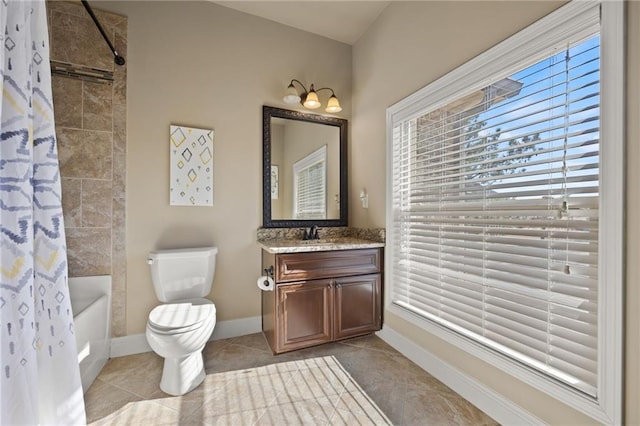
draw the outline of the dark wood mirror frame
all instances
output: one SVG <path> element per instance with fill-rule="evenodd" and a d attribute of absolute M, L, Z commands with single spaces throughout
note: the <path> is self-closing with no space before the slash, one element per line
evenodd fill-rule
<path fill-rule="evenodd" d="M 347 120 L 334 117 L 328 117 L 316 114 L 306 113 L 267 106 L 263 106 L 263 228 L 305 227 L 315 226 L 328 227 L 348 226 L 347 158 L 347 144 L 348 140 Z M 276 220 L 272 219 L 271 202 L 271 117 L 302 121 L 338 127 L 340 136 L 340 165 L 339 169 L 340 177 L 340 219 L 314 220 Z"/>

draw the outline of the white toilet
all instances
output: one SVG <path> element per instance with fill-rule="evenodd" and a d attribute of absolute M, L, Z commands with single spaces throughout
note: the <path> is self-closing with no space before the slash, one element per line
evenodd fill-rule
<path fill-rule="evenodd" d="M 160 387 L 165 393 L 173 395 L 183 395 L 198 386 L 205 378 L 202 351 L 213 331 L 216 320 L 216 311 L 214 303 L 205 298 L 210 292 L 214 275 L 217 250 L 216 246 L 203 248 L 165 250 L 151 252 L 148 258 L 155 292 L 159 300 L 165 303 L 156 307 L 150 312 L 146 328 L 146 338 L 153 351 L 165 359 Z"/>

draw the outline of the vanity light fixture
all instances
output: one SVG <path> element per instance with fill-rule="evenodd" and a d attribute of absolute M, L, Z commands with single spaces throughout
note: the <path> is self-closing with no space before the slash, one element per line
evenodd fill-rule
<path fill-rule="evenodd" d="M 292 104 L 301 103 L 305 108 L 312 109 L 318 109 L 321 105 L 317 93 L 318 91 L 327 90 L 331 91 L 331 95 L 327 103 L 326 112 L 331 113 L 336 113 L 341 111 L 342 109 L 333 89 L 326 87 L 315 89 L 313 82 L 311 85 L 309 90 L 299 81 L 296 79 L 292 79 L 288 87 L 287 87 L 283 101 L 288 104 Z M 300 85 L 302 89 L 302 93 L 299 94 L 294 84 L 294 82 Z"/>

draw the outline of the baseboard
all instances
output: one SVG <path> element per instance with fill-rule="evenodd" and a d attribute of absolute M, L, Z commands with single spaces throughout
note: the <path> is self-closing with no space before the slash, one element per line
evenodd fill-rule
<path fill-rule="evenodd" d="M 113 337 L 111 341 L 110 358 L 113 358 L 142 353 L 148 352 L 152 351 L 147 342 L 146 338 L 144 334 L 135 334 L 119 337 Z"/>
<path fill-rule="evenodd" d="M 245 335 L 260 332 L 262 325 L 262 316 L 251 317 L 233 320 L 221 321 L 216 323 L 213 333 L 209 340 L 217 340 Z M 119 357 L 147 352 L 151 351 L 144 334 L 137 334 L 120 337 L 114 337 L 111 341 L 111 349 L 110 354 L 111 358 Z"/>
<path fill-rule="evenodd" d="M 505 397 L 465 374 L 422 347 L 416 344 L 393 329 L 385 325 L 383 329 L 376 334 L 382 339 L 412 361 L 439 380 L 501 424 L 510 425 L 538 425 L 545 424 L 543 421 Z"/>
<path fill-rule="evenodd" d="M 251 317 L 233 320 L 222 321 L 216 324 L 213 334 L 209 340 L 217 340 L 246 335 L 260 332 L 262 329 L 262 316 L 254 316 L 256 317 Z"/>

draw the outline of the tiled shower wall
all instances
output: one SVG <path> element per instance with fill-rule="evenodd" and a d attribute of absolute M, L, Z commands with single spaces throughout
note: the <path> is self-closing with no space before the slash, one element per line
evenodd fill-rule
<path fill-rule="evenodd" d="M 53 75 L 52 80 L 55 117 L 62 182 L 63 209 L 68 250 L 69 276 L 112 275 L 112 335 L 125 336 L 126 270 L 125 240 L 126 106 L 126 67 L 115 65 L 110 50 L 80 2 L 47 1 L 52 68 L 56 69 L 62 65 L 71 70 L 70 76 Z M 127 18 L 93 9 L 118 52 L 126 58 Z M 99 77 L 86 76 L 93 73 Z"/>

